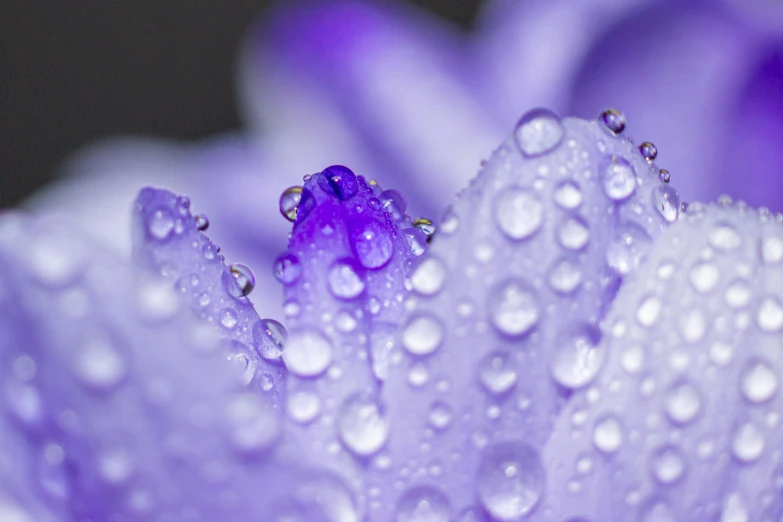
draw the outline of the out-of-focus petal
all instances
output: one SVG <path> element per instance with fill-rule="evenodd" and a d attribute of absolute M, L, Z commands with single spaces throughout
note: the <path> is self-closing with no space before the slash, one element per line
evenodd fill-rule
<path fill-rule="evenodd" d="M 514 133 L 498 150 L 443 220 L 439 237 L 411 275 L 413 293 L 406 303 L 406 314 L 392 360 L 396 363 L 383 390 L 393 425 L 388 446 L 390 463 L 374 471 L 369 486 L 382 492 L 374 506 L 376 518 L 395 509 L 400 521 L 422 516 L 424 500 L 435 512 L 433 520 L 448 520 L 461 510 L 481 505 L 500 520 L 515 520 L 530 512 L 543 497 L 547 463 L 539 453 L 549 435 L 554 417 L 573 391 L 588 386 L 601 369 L 606 353 L 599 348 L 602 335 L 599 325 L 624 277 L 633 272 L 659 231 L 678 216 L 679 201 L 676 191 L 659 180 L 659 171 L 629 141 L 613 135 L 599 123 L 573 119 L 559 120 L 553 113 L 539 109 L 524 115 Z"/>
<path fill-rule="evenodd" d="M 249 39 L 239 80 L 247 114 L 267 133 L 272 143 L 290 159 L 289 167 L 299 172 L 316 172 L 322 165 L 339 162 L 351 165 L 358 174 L 371 174 L 382 182 L 392 182 L 407 194 L 412 206 L 428 213 L 447 205 L 455 187 L 463 186 L 502 135 L 487 118 L 467 84 L 471 71 L 464 65 L 468 55 L 455 31 L 401 4 L 340 1 L 323 4 L 282 5 Z"/>
<path fill-rule="evenodd" d="M 594 385 L 573 398 L 559 418 L 543 455 L 547 463 L 547 494 L 533 520 L 560 521 L 575 516 L 591 520 L 739 520 L 778 521 L 783 513 L 783 425 L 781 419 L 783 404 L 783 225 L 768 213 L 738 207 L 711 206 L 690 212 L 678 223 L 664 232 L 649 253 L 647 262 L 621 290 L 604 327 L 604 348 L 608 355 L 606 367 Z"/>

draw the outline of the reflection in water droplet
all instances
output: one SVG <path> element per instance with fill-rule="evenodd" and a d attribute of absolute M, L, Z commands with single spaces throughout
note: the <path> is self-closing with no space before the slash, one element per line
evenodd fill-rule
<path fill-rule="evenodd" d="M 660 169 L 659 172 L 659 179 L 664 183 L 669 183 L 671 179 L 671 175 L 667 169 Z"/>
<path fill-rule="evenodd" d="M 341 408 L 339 423 L 339 431 L 341 439 L 347 448 L 357 456 L 369 456 L 380 450 L 386 442 L 389 432 L 389 424 L 384 407 L 373 398 L 363 394 L 355 394 L 346 399 Z"/>
<path fill-rule="evenodd" d="M 644 142 L 639 145 L 638 149 L 640 153 L 648 162 L 652 162 L 657 156 L 658 151 L 655 145 L 650 142 Z"/>
<path fill-rule="evenodd" d="M 507 521 L 517 520 L 529 514 L 537 505 L 543 493 L 545 482 L 545 472 L 542 466 L 538 452 L 526 444 L 518 442 L 509 442 L 491 445 L 483 451 L 476 479 L 476 485 L 480 502 L 489 514 L 498 520 Z"/>
<path fill-rule="evenodd" d="M 287 219 L 292 222 L 296 220 L 298 209 L 302 194 L 302 186 L 293 186 L 286 189 L 282 194 L 279 201 L 279 209 L 282 215 Z"/>
<path fill-rule="evenodd" d="M 564 135 L 564 130 L 558 116 L 546 109 L 539 108 L 530 111 L 523 115 L 517 124 L 514 133 L 516 144 L 524 156 L 533 157 L 542 155 L 552 150 L 560 144 Z"/>
<path fill-rule="evenodd" d="M 404 493 L 399 499 L 397 503 L 394 522 L 449 522 L 451 517 L 451 507 L 446 496 L 436 488 L 427 486 L 415 486 Z"/>
<path fill-rule="evenodd" d="M 200 231 L 206 231 L 209 227 L 210 223 L 208 218 L 205 214 L 200 214 L 194 217 L 194 221 L 196 228 Z"/>
<path fill-rule="evenodd" d="M 529 190 L 520 188 L 510 188 L 500 193 L 496 200 L 495 207 L 495 218 L 497 225 L 504 235 L 513 240 L 522 240 L 531 236 L 540 229 L 544 219 L 544 207 L 536 194 Z"/>
<path fill-rule="evenodd" d="M 312 377 L 321 374 L 328 368 L 332 361 L 332 347 L 328 340 L 318 331 L 311 329 L 302 329 L 290 334 L 283 358 L 289 370 L 302 377 Z"/>
<path fill-rule="evenodd" d="M 236 297 L 247 296 L 252 292 L 256 284 L 254 275 L 249 267 L 240 263 L 236 263 L 229 266 L 229 272 L 235 283 L 234 285 L 227 284 L 226 288 L 232 296 Z"/>
<path fill-rule="evenodd" d="M 434 237 L 437 230 L 435 226 L 431 220 L 427 218 L 420 217 L 413 220 L 412 225 L 416 228 L 420 230 L 426 237 L 428 243 L 430 243 Z"/>
<path fill-rule="evenodd" d="M 599 121 L 603 124 L 605 128 L 615 135 L 622 133 L 626 126 L 626 118 L 620 111 L 613 109 L 606 109 L 599 117 Z"/>
<path fill-rule="evenodd" d="M 490 320 L 495 327 L 501 332 L 508 335 L 517 336 L 525 334 L 535 326 L 539 319 L 540 312 L 537 298 L 534 290 L 525 282 L 518 280 L 509 280 L 489 291 L 487 306 Z"/>
<path fill-rule="evenodd" d="M 382 224 L 372 219 L 366 219 L 351 223 L 349 234 L 353 251 L 361 265 L 369 269 L 378 269 L 386 265 L 392 257 L 393 251 L 393 243 L 388 233 Z"/>

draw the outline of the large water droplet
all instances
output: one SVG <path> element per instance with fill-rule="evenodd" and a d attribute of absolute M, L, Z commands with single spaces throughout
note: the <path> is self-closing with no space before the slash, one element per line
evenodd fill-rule
<path fill-rule="evenodd" d="M 341 439 L 347 448 L 357 456 L 369 456 L 380 450 L 386 442 L 389 432 L 389 422 L 386 416 L 385 409 L 376 399 L 364 394 L 355 394 L 346 399 L 342 406 L 339 421 L 339 431 Z"/>
<path fill-rule="evenodd" d="M 783 239 L 773 236 L 768 236 L 761 239 L 760 249 L 762 261 L 765 263 L 770 264 L 780 263 L 783 259 Z"/>
<path fill-rule="evenodd" d="M 434 316 L 427 314 L 421 314 L 411 318 L 405 327 L 402 333 L 402 344 L 412 355 L 427 355 L 435 351 L 441 344 L 443 337 L 443 328 L 441 322 Z"/>
<path fill-rule="evenodd" d="M 289 370 L 302 377 L 314 377 L 324 372 L 332 362 L 332 347 L 329 341 L 318 331 L 311 329 L 303 329 L 291 333 L 284 353 L 283 358 Z"/>
<path fill-rule="evenodd" d="M 745 368 L 741 378 L 741 387 L 743 394 L 748 401 L 758 404 L 768 402 L 776 394 L 778 387 L 778 378 L 774 370 L 768 363 L 761 361 L 755 361 Z"/>
<path fill-rule="evenodd" d="M 272 319 L 262 319 L 255 323 L 252 329 L 253 338 L 255 349 L 261 357 L 267 360 L 277 360 L 283 354 L 288 335 L 286 329 L 279 322 Z"/>
<path fill-rule="evenodd" d="M 693 266 L 689 272 L 689 280 L 694 289 L 701 293 L 708 293 L 714 288 L 718 281 L 720 273 L 716 265 L 710 262 L 700 262 Z"/>
<path fill-rule="evenodd" d="M 648 162 L 652 162 L 656 158 L 658 153 L 657 148 L 653 143 L 649 142 L 644 142 L 639 145 L 638 149 L 640 153 Z"/>
<path fill-rule="evenodd" d="M 765 297 L 760 303 L 757 312 L 756 318 L 758 326 L 765 332 L 776 332 L 783 329 L 783 304 L 775 297 Z"/>
<path fill-rule="evenodd" d="M 700 394 L 694 386 L 686 382 L 681 382 L 673 385 L 667 392 L 664 397 L 664 410 L 669 419 L 676 424 L 683 425 L 690 423 L 700 414 L 702 406 L 702 400 Z"/>
<path fill-rule="evenodd" d="M 732 452 L 737 459 L 745 463 L 750 463 L 756 461 L 763 453 L 766 445 L 763 432 L 754 423 L 747 423 L 738 427 L 734 434 L 732 441 Z"/>
<path fill-rule="evenodd" d="M 564 131 L 563 127 L 558 116 L 546 109 L 538 108 L 525 113 L 517 124 L 514 133 L 515 140 L 519 149 L 524 156 L 533 157 L 542 155 L 554 149 L 562 142 Z"/>
<path fill-rule="evenodd" d="M 678 218 L 680 207 L 680 198 L 678 193 L 673 187 L 666 185 L 658 187 L 652 191 L 652 203 L 664 220 L 668 222 L 673 222 Z"/>
<path fill-rule="evenodd" d="M 350 230 L 350 240 L 353 251 L 361 265 L 369 269 L 378 269 L 386 265 L 392 257 L 393 251 L 393 244 L 388 232 L 382 224 L 372 219 L 366 219 L 351 223 Z"/>
<path fill-rule="evenodd" d="M 194 221 L 196 228 L 200 231 L 206 231 L 209 227 L 210 223 L 208 218 L 205 214 L 200 214 L 194 217 Z"/>
<path fill-rule="evenodd" d="M 299 205 L 302 195 L 302 186 L 293 186 L 286 189 L 282 194 L 279 201 L 279 209 L 282 215 L 287 219 L 292 222 L 296 220 Z"/>
<path fill-rule="evenodd" d="M 147 218 L 147 229 L 152 239 L 159 241 L 165 241 L 171 236 L 174 228 L 174 218 L 170 210 L 166 208 L 163 208 L 149 214 Z"/>
<path fill-rule="evenodd" d="M 357 297 L 363 293 L 365 289 L 365 284 L 362 277 L 360 268 L 350 259 L 343 259 L 336 262 L 329 271 L 328 278 L 328 282 L 329 288 L 332 294 L 339 299 L 351 300 Z"/>
<path fill-rule="evenodd" d="M 522 240 L 528 238 L 540 229 L 544 219 L 544 207 L 536 194 L 529 190 L 520 188 L 510 188 L 500 193 L 496 200 L 495 211 L 495 220 L 500 230 L 508 237 L 514 240 Z"/>
<path fill-rule="evenodd" d="M 526 444 L 518 442 L 509 442 L 491 445 L 483 451 L 476 478 L 476 485 L 480 502 L 489 514 L 497 520 L 506 521 L 515 521 L 529 514 L 537 505 L 543 493 L 545 482 L 545 472 L 542 466 L 538 452 Z"/>
<path fill-rule="evenodd" d="M 623 113 L 614 109 L 605 109 L 599 117 L 599 120 L 603 125 L 607 129 L 613 134 L 616 135 L 622 133 L 626 126 L 626 119 Z"/>
<path fill-rule="evenodd" d="M 742 243 L 742 239 L 740 235 L 734 227 L 728 224 L 718 224 L 708 232 L 708 241 L 716 250 L 723 251 L 731 251 L 737 249 Z"/>
<path fill-rule="evenodd" d="M 436 488 L 427 486 L 415 486 L 404 493 L 397 501 L 395 522 L 449 522 L 451 517 L 451 507 L 446 496 Z"/>
<path fill-rule="evenodd" d="M 585 220 L 578 216 L 574 216 L 567 219 L 559 225 L 557 232 L 557 237 L 560 245 L 569 250 L 579 250 L 585 247 L 589 241 L 590 237 L 589 227 Z"/>
<path fill-rule="evenodd" d="M 592 440 L 595 447 L 601 452 L 609 454 L 618 451 L 624 439 L 623 430 L 622 426 L 618 419 L 613 416 L 608 416 L 597 422 L 593 429 Z"/>
<path fill-rule="evenodd" d="M 550 370 L 555 381 L 566 388 L 575 389 L 585 386 L 595 378 L 602 365 L 605 358 L 605 351 L 601 343 L 601 331 L 591 324 L 579 324 L 572 327 L 560 335 L 550 359 Z"/>
<path fill-rule="evenodd" d="M 490 320 L 495 327 L 501 332 L 508 335 L 517 336 L 525 334 L 535 326 L 539 319 L 540 314 L 537 296 L 531 286 L 521 280 L 509 280 L 489 291 L 487 306 Z"/>
<path fill-rule="evenodd" d="M 493 352 L 483 358 L 478 367 L 478 376 L 482 385 L 486 391 L 493 395 L 501 395 L 511 390 L 516 384 L 518 377 L 513 361 L 508 353 L 500 352 Z"/>
<path fill-rule="evenodd" d="M 643 260 L 648 250 L 652 240 L 648 233 L 641 227 L 634 223 L 626 223 L 616 229 L 612 243 L 608 246 L 606 256 L 608 265 L 622 275 L 626 275 L 636 268 Z"/>
<path fill-rule="evenodd" d="M 607 196 L 613 200 L 618 201 L 622 201 L 628 198 L 635 192 L 637 183 L 636 173 L 632 165 L 625 158 L 618 158 L 613 156 L 608 164 L 603 168 L 602 173 L 603 188 Z"/>
<path fill-rule="evenodd" d="M 436 257 L 428 257 L 420 263 L 411 276 L 411 282 L 414 290 L 420 294 L 429 296 L 437 294 L 443 286 L 446 276 L 446 268 L 442 262 Z"/>
<path fill-rule="evenodd" d="M 333 165 L 321 172 L 318 178 L 318 184 L 321 189 L 328 194 L 334 195 L 340 199 L 345 201 L 353 197 L 358 191 L 358 182 L 355 174 L 349 168 L 339 165 Z"/>

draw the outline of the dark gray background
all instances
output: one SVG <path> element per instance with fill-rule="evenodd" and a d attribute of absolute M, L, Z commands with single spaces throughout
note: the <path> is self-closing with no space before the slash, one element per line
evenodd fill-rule
<path fill-rule="evenodd" d="M 261 16 L 271 2 L 242 0 L 3 0 L 0 4 L 0 163 L 0 208 L 12 206 L 52 178 L 58 165 L 72 152 L 100 136 L 132 133 L 193 140 L 240 127 L 232 82 L 240 43 L 251 24 Z M 481 0 L 409 0 L 468 30 Z"/>

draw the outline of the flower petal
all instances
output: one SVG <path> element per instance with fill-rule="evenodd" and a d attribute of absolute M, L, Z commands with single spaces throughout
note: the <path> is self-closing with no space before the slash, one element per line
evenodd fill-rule
<path fill-rule="evenodd" d="M 547 495 L 533 519 L 558 521 L 574 516 L 597 520 L 778 520 L 783 513 L 782 464 L 783 427 L 780 417 L 783 399 L 783 226 L 767 212 L 757 212 L 744 206 L 709 206 L 690 209 L 684 219 L 664 232 L 648 255 L 648 260 L 621 290 L 605 324 L 604 346 L 609 361 L 594 386 L 574 397 L 560 416 L 543 455 L 548 464 Z"/>
<path fill-rule="evenodd" d="M 493 491 L 523 494 L 512 516 L 494 513 L 500 519 L 516 519 L 531 510 L 542 494 L 544 462 L 538 453 L 551 431 L 553 417 L 571 394 L 595 378 L 606 354 L 598 349 L 602 335 L 598 327 L 622 281 L 644 257 L 652 239 L 679 213 L 678 193 L 660 181 L 658 170 L 627 140 L 615 136 L 597 122 L 568 119 L 561 121 L 551 112 L 539 108 L 523 116 L 513 135 L 501 146 L 444 219 L 437 239 L 411 276 L 414 293 L 406 303 L 406 316 L 393 360 L 397 361 L 384 388 L 393 425 L 389 443 L 390 467 L 374 474 L 371 484 L 380 488 L 384 499 L 375 505 L 379 513 L 406 509 L 406 492 L 394 503 L 399 490 L 430 497 L 430 504 L 451 505 L 455 513 L 482 499 L 486 508 L 493 503 Z M 496 473 L 504 458 L 526 460 L 534 467 L 504 479 Z"/>

